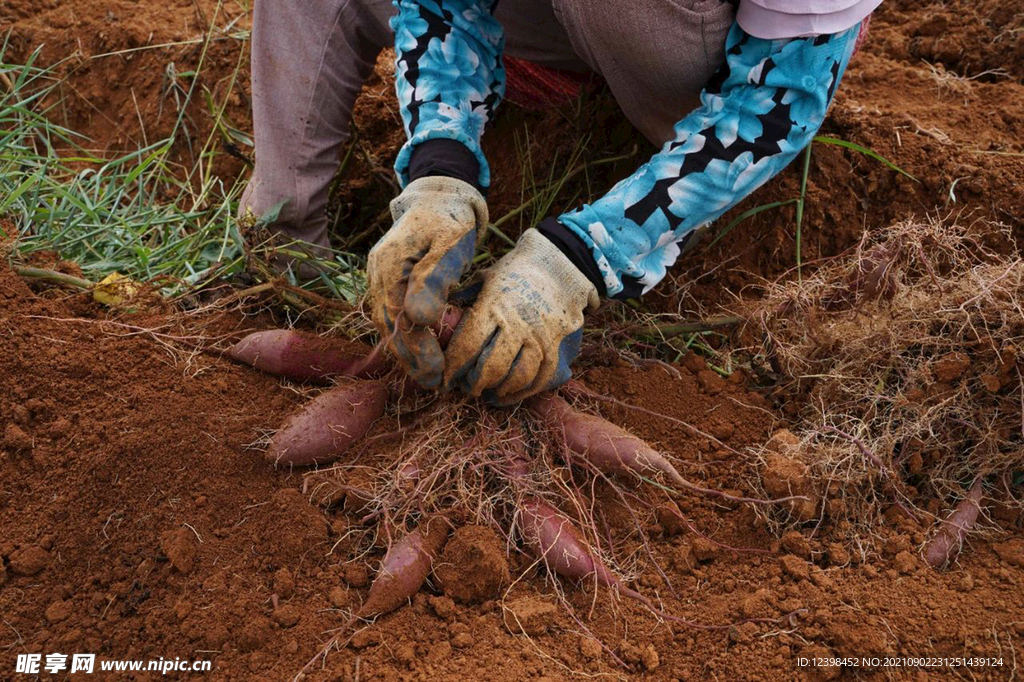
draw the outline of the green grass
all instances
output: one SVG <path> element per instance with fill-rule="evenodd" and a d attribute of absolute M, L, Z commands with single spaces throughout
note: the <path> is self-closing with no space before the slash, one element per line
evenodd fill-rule
<path fill-rule="evenodd" d="M 77 262 L 88 279 L 96 281 L 115 271 L 140 281 L 156 283 L 167 294 L 178 294 L 201 283 L 240 274 L 246 267 L 243 236 L 235 216 L 247 173 L 228 181 L 213 173 L 213 165 L 224 144 L 251 145 L 249 137 L 225 117 L 226 102 L 237 82 L 244 50 L 239 50 L 239 60 L 220 101 L 199 84 L 213 30 L 208 32 L 188 89 L 176 90 L 178 115 L 170 137 L 108 160 L 85 150 L 87 139 L 52 121 L 60 105 L 59 80 L 52 69 L 37 67 L 38 49 L 22 65 L 9 62 L 7 41 L 0 48 L 0 234 L 15 258 L 43 250 L 56 251 L 60 258 Z M 321 286 L 342 299 L 355 302 L 364 292 L 363 261 L 351 254 L 337 253 L 332 261 L 321 264 Z M 209 134 L 199 139 L 186 116 L 191 100 L 205 98 L 205 110 L 212 123 Z M 172 149 L 184 144 L 193 160 L 187 168 L 173 162 Z"/>

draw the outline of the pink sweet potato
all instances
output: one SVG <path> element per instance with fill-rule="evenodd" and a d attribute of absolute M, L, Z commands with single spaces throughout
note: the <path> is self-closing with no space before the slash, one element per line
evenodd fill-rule
<path fill-rule="evenodd" d="M 320 336 L 288 329 L 273 329 L 249 334 L 227 351 L 229 356 L 263 371 L 295 380 L 326 383 L 331 377 L 346 376 L 361 378 L 379 375 L 386 369 L 386 361 L 381 353 L 368 353 L 360 345 L 343 339 Z"/>
<path fill-rule="evenodd" d="M 338 386 L 328 390 L 316 397 L 287 419 L 282 427 L 271 440 L 266 457 L 276 462 L 295 465 L 312 465 L 332 461 L 342 455 L 351 444 L 364 436 L 384 411 L 388 392 L 384 381 L 364 380 Z"/>
<path fill-rule="evenodd" d="M 573 453 L 582 457 L 603 473 L 614 475 L 624 475 L 633 474 L 645 476 L 663 474 L 679 487 L 692 487 L 666 458 L 641 439 L 600 417 L 573 409 L 565 400 L 553 393 L 537 395 L 527 401 L 526 407 L 544 423 L 564 437 L 566 447 Z"/>
<path fill-rule="evenodd" d="M 564 577 L 575 580 L 594 579 L 602 586 L 615 588 L 622 594 L 642 603 L 661 617 L 676 622 L 688 622 L 665 613 L 656 607 L 650 599 L 625 585 L 589 549 L 581 533 L 570 520 L 545 502 L 535 497 L 528 497 L 522 503 L 522 530 L 525 544 L 545 565 L 548 569 Z"/>
<path fill-rule="evenodd" d="M 982 496 L 982 482 L 980 477 L 970 489 L 965 497 L 956 507 L 951 515 L 944 521 L 940 522 L 939 531 L 924 545 L 923 554 L 926 561 L 932 568 L 939 568 L 956 559 L 962 549 L 965 537 L 975 524 L 979 515 Z"/>
<path fill-rule="evenodd" d="M 441 552 L 447 539 L 449 524 L 443 517 L 432 517 L 391 546 L 383 559 L 377 576 L 372 584 L 367 599 L 346 624 L 340 629 L 340 633 L 331 638 L 299 672 L 294 679 L 303 679 L 306 672 L 311 669 L 318 660 L 325 660 L 328 653 L 358 620 L 371 618 L 391 612 L 400 607 L 418 592 L 432 569 L 433 561 Z"/>
<path fill-rule="evenodd" d="M 462 317 L 463 313 L 463 309 L 453 306 L 446 306 L 441 318 L 435 327 L 435 332 L 437 336 L 439 344 L 443 350 L 446 348 L 452 336 Z"/>
<path fill-rule="evenodd" d="M 378 575 L 371 586 L 367 600 L 355 615 L 359 618 L 369 618 L 393 611 L 409 600 L 421 587 L 431 570 L 434 558 L 439 555 L 447 538 L 449 527 L 445 519 L 436 517 L 430 519 L 392 545 L 382 561 Z"/>
<path fill-rule="evenodd" d="M 525 544 L 552 571 L 564 577 L 577 580 L 595 575 L 599 583 L 606 586 L 620 585 L 618 579 L 590 551 L 580 533 L 569 519 L 545 502 L 535 497 L 525 498 L 522 504 L 522 528 Z"/>

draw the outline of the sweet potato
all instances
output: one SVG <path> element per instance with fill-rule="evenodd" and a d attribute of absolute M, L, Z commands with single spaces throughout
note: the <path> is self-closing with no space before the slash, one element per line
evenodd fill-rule
<path fill-rule="evenodd" d="M 434 558 L 440 554 L 448 534 L 449 526 L 443 518 L 435 517 L 425 522 L 391 546 L 382 561 L 378 575 L 371 586 L 367 600 L 355 615 L 359 618 L 369 618 L 390 612 L 401 606 L 418 591 L 431 571 Z"/>
<path fill-rule="evenodd" d="M 303 679 L 304 675 L 319 660 L 325 660 L 328 653 L 358 620 L 371 618 L 388 613 L 398 608 L 417 593 L 431 571 L 434 559 L 441 553 L 448 535 L 449 525 L 443 517 L 432 517 L 391 546 L 383 559 L 366 601 L 341 629 L 340 633 L 331 638 L 299 672 L 294 679 Z"/>
<path fill-rule="evenodd" d="M 249 334 L 227 351 L 229 356 L 263 371 L 294 380 L 326 383 L 331 377 L 346 376 L 361 378 L 379 375 L 386 367 L 386 361 L 381 353 L 364 353 L 359 345 L 342 339 L 325 337 L 288 329 L 273 329 Z"/>
<path fill-rule="evenodd" d="M 577 580 L 595 575 L 599 583 L 606 586 L 616 586 L 621 583 L 588 548 L 582 536 L 571 521 L 545 502 L 535 497 L 529 497 L 522 502 L 522 528 L 525 544 L 549 569 L 564 577 Z"/>
<path fill-rule="evenodd" d="M 975 524 L 979 515 L 982 496 L 982 482 L 980 477 L 970 489 L 965 497 L 956 507 L 951 515 L 944 521 L 940 522 L 940 527 L 937 533 L 924 545 L 923 554 L 926 561 L 930 566 L 937 569 L 956 559 L 962 549 L 965 537 Z"/>
<path fill-rule="evenodd" d="M 733 628 L 743 622 L 778 622 L 782 619 L 749 618 L 739 622 L 722 625 L 711 625 L 694 622 L 664 612 L 649 598 L 627 586 L 606 568 L 603 562 L 589 550 L 582 535 L 570 520 L 545 502 L 535 497 L 526 497 L 521 504 L 521 525 L 525 544 L 549 569 L 564 577 L 577 580 L 588 578 L 595 579 L 600 585 L 613 588 L 623 595 L 640 602 L 659 617 L 669 621 L 704 630 L 724 630 Z"/>
<path fill-rule="evenodd" d="M 544 423 L 563 436 L 567 447 L 571 452 L 582 457 L 603 473 L 614 475 L 636 474 L 644 476 L 663 474 L 676 485 L 689 488 L 693 485 L 686 481 L 669 461 L 641 439 L 600 417 L 575 410 L 563 399 L 553 393 L 534 396 L 526 402 L 526 407 Z"/>
<path fill-rule="evenodd" d="M 441 348 L 445 349 L 461 319 L 464 311 L 461 308 L 453 306 L 446 306 L 441 318 L 435 326 L 435 331 Z"/>
<path fill-rule="evenodd" d="M 522 530 L 526 546 L 544 563 L 547 568 L 564 577 L 576 580 L 589 578 L 596 579 L 599 585 L 616 588 L 620 593 L 642 603 L 662 618 L 676 622 L 689 622 L 665 613 L 654 605 L 650 599 L 625 585 L 589 549 L 580 532 L 570 520 L 545 502 L 535 497 L 529 497 L 522 502 Z"/>
<path fill-rule="evenodd" d="M 328 390 L 316 397 L 287 419 L 282 427 L 272 438 L 266 456 L 276 462 L 297 465 L 321 464 L 338 458 L 355 441 L 363 437 L 384 411 L 388 392 L 384 381 L 364 380 L 338 386 Z"/>

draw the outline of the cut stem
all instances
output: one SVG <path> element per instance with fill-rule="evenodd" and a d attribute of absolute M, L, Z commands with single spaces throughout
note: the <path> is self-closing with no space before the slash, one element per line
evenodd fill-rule
<path fill-rule="evenodd" d="M 88 280 L 72 275 L 51 270 L 24 266 L 14 266 L 14 272 L 20 276 L 33 279 L 37 279 L 54 283 L 61 284 L 82 290 L 88 290 L 94 287 L 94 283 Z"/>

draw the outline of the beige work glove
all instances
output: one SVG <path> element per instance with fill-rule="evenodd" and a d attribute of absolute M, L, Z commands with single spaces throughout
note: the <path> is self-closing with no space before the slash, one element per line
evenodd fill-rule
<path fill-rule="evenodd" d="M 515 248 L 484 273 L 481 291 L 472 307 L 466 311 L 445 353 L 445 386 L 459 388 L 472 396 L 482 396 L 491 403 L 501 405 L 513 404 L 535 393 L 561 385 L 571 377 L 570 365 L 579 353 L 585 312 L 598 308 L 599 297 L 595 286 L 557 247 L 535 229 L 529 229 L 521 237 Z"/>
<path fill-rule="evenodd" d="M 446 359 L 429 326 L 440 320 L 450 289 L 457 283 L 472 260 L 477 237 L 488 225 L 488 212 L 485 200 L 478 190 L 466 182 L 449 177 L 429 176 L 412 181 L 390 204 L 394 224 L 369 253 L 367 271 L 372 318 L 383 338 L 390 339 L 389 346 L 413 379 L 428 388 L 440 386 Z"/>

